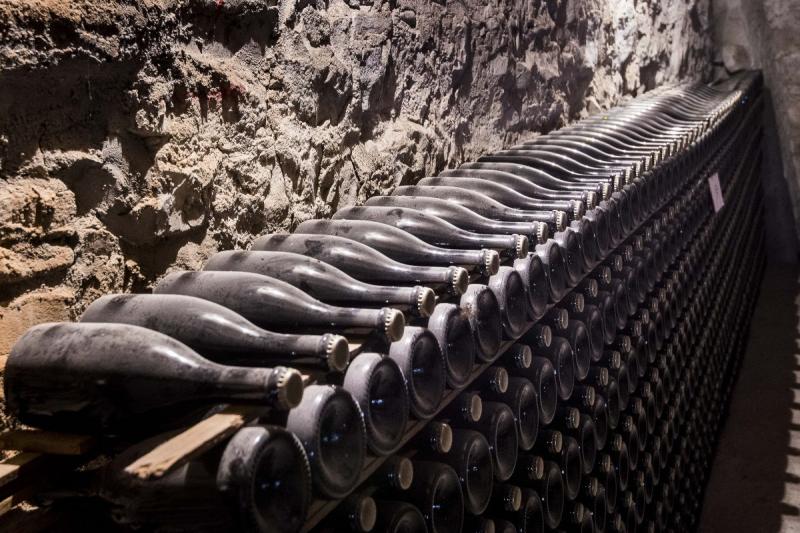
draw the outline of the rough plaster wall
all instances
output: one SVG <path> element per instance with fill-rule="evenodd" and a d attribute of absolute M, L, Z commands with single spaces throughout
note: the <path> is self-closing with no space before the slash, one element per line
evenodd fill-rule
<path fill-rule="evenodd" d="M 710 60 L 708 0 L 284 0 L 105 1 L 95 0 L 0 0 L 0 356 L 26 327 L 36 322 L 74 318 L 97 296 L 113 291 L 142 291 L 171 268 L 197 269 L 214 250 L 245 246 L 260 233 L 291 229 L 304 219 L 321 216 L 388 189 L 553 128 L 663 83 L 708 75 Z"/>
<path fill-rule="evenodd" d="M 798 247 L 796 236 L 800 234 L 800 167 L 800 38 L 797 33 L 800 26 L 800 3 L 796 0 L 713 0 L 712 29 L 716 64 L 722 67 L 716 76 L 745 69 L 759 69 L 763 71 L 772 109 L 768 109 L 768 121 L 774 117 L 777 137 L 772 138 L 772 131 L 767 131 L 767 142 L 772 144 L 765 147 L 767 154 L 778 145 L 782 156 L 782 169 L 779 161 L 775 162 L 775 172 L 765 180 L 768 208 L 779 228 L 773 228 L 770 233 L 778 249 L 772 254 L 783 261 L 797 262 Z M 791 206 L 785 206 L 787 190 Z M 795 231 L 782 232 L 792 227 Z M 776 239 L 775 232 L 780 232 Z"/>

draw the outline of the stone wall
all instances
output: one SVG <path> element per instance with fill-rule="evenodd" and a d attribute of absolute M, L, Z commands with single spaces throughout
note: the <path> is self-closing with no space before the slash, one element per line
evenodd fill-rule
<path fill-rule="evenodd" d="M 769 216 L 772 226 L 767 235 L 771 258 L 784 262 L 798 262 L 798 248 L 797 237 L 800 233 L 800 160 L 800 38 L 797 33 L 800 26 L 800 2 L 793 0 L 713 0 L 712 33 L 717 78 L 745 69 L 759 69 L 763 71 L 767 90 L 767 126 L 765 141 L 764 185 Z"/>
<path fill-rule="evenodd" d="M 0 356 L 31 323 L 76 318 L 93 298 L 112 291 L 144 291 L 169 269 L 198 269 L 213 251 L 246 246 L 258 234 L 291 229 L 304 219 L 329 215 L 332 211 L 484 153 L 555 128 L 661 84 L 708 76 L 711 56 L 708 0 L 125 0 L 0 0 Z"/>

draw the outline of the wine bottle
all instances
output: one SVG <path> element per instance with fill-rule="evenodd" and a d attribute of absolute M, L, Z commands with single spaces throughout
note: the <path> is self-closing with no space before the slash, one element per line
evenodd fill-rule
<path fill-rule="evenodd" d="M 428 321 L 428 329 L 434 336 L 438 343 L 446 364 L 447 383 L 450 388 L 460 388 L 466 384 L 472 372 L 475 363 L 476 353 L 476 346 L 467 311 L 454 304 L 442 303 L 437 305 Z"/>
<path fill-rule="evenodd" d="M 203 269 L 207 271 L 239 271 L 260 274 L 279 279 L 301 289 L 313 297 L 326 303 L 343 306 L 396 306 L 415 315 L 425 317 L 430 316 L 435 304 L 435 294 L 430 288 L 421 286 L 407 287 L 397 287 L 369 284 L 355 279 L 333 266 L 311 257 L 290 252 L 242 251 L 223 251 L 215 254 L 207 261 Z"/>
<path fill-rule="evenodd" d="M 590 343 L 588 330 L 582 321 L 569 319 L 566 330 L 563 333 L 564 338 L 568 341 L 572 349 L 575 363 L 575 380 L 582 381 L 587 377 L 592 359 L 592 351 Z"/>
<path fill-rule="evenodd" d="M 402 497 L 415 504 L 422 513 L 430 533 L 460 533 L 462 529 L 464 516 L 464 502 L 458 477 L 456 473 L 450 466 L 438 462 L 420 461 L 414 461 L 414 468 L 417 473 L 411 487 L 404 493 Z"/>
<path fill-rule="evenodd" d="M 482 393 L 485 399 L 504 403 L 510 407 L 513 412 L 519 441 L 519 447 L 523 450 L 528 451 L 534 446 L 538 432 L 539 424 L 539 414 L 538 399 L 534 385 L 527 379 L 520 377 L 510 377 L 508 381 L 507 389 L 503 392 L 486 390 Z"/>
<path fill-rule="evenodd" d="M 477 392 L 470 391 L 466 391 L 461 393 L 448 404 L 439 414 L 444 418 L 455 420 L 462 422 L 477 422 L 481 418 L 483 410 L 483 405 L 482 400 Z"/>
<path fill-rule="evenodd" d="M 521 276 L 524 286 L 525 293 L 528 297 L 528 304 L 527 308 L 530 320 L 538 320 L 546 311 L 546 307 L 548 302 L 550 291 L 547 274 L 543 263 L 540 257 L 535 253 L 530 253 L 527 257 L 514 260 L 513 267 Z"/>
<path fill-rule="evenodd" d="M 553 337 L 552 342 L 549 348 L 541 347 L 533 352 L 540 354 L 550 360 L 555 371 L 555 376 L 558 387 L 558 395 L 561 400 L 566 400 L 571 396 L 575 380 L 575 370 L 574 353 L 568 341 L 560 337 Z"/>
<path fill-rule="evenodd" d="M 511 533 L 534 531 L 544 531 L 545 523 L 542 500 L 536 491 L 524 487 L 521 491 L 521 503 L 520 508 L 514 512 L 497 513 L 507 519 L 511 524 Z"/>
<path fill-rule="evenodd" d="M 81 316 L 81 322 L 124 323 L 143 327 L 163 333 L 181 342 L 205 357 L 217 363 L 239 366 L 263 366 L 267 363 L 317 367 L 333 371 L 342 371 L 348 366 L 349 348 L 345 338 L 335 334 L 313 335 L 295 335 L 270 332 L 256 326 L 241 316 L 225 307 L 203 299 L 180 295 L 118 294 L 104 296 L 94 301 Z"/>
<path fill-rule="evenodd" d="M 487 508 L 492 497 L 493 477 L 493 470 L 490 446 L 485 437 L 480 432 L 464 429 L 454 429 L 453 434 L 453 443 L 449 452 L 438 457 L 437 460 L 445 463 L 452 467 L 458 476 L 460 481 L 464 498 L 464 507 L 466 512 L 473 515 L 482 514 Z"/>
<path fill-rule="evenodd" d="M 396 451 L 405 433 L 409 415 L 410 401 L 403 374 L 395 361 L 375 353 L 364 353 L 355 358 L 344 377 L 343 388 L 349 392 L 359 405 L 364 416 L 367 435 L 367 443 L 371 452 L 379 456 L 387 455 Z"/>
<path fill-rule="evenodd" d="M 180 415 L 221 402 L 232 401 L 289 409 L 298 404 L 304 392 L 300 372 L 285 367 L 265 368 L 241 368 L 220 365 L 209 361 L 181 343 L 160 333 L 129 324 L 63 323 L 47 323 L 31 327 L 13 346 L 5 366 L 4 385 L 6 406 L 22 423 L 45 429 L 93 433 L 154 433 L 175 424 Z"/>
<path fill-rule="evenodd" d="M 553 529 L 557 528 L 561 522 L 565 504 L 565 490 L 564 481 L 560 467 L 554 462 L 548 460 L 544 462 L 544 474 L 542 479 L 534 483 L 533 487 L 539 495 L 542 503 L 545 524 L 548 528 Z"/>
<path fill-rule="evenodd" d="M 418 196 L 376 196 L 367 200 L 364 205 L 373 206 L 400 206 L 419 210 L 433 216 L 438 217 L 462 229 L 479 233 L 510 235 L 518 234 L 526 236 L 532 245 L 544 243 L 549 236 L 549 228 L 546 223 L 536 222 L 517 222 L 497 220 L 483 216 L 477 212 L 442 198 L 438 198 Z"/>
<path fill-rule="evenodd" d="M 526 293 L 523 279 L 515 269 L 509 266 L 501 266 L 496 274 L 489 278 L 488 285 L 495 295 L 499 306 L 502 328 L 504 336 L 509 339 L 515 339 L 521 336 L 529 325 L 528 316 L 533 313 L 529 306 L 529 301 Z"/>
<path fill-rule="evenodd" d="M 410 400 L 411 414 L 421 420 L 426 420 L 433 416 L 444 396 L 446 383 L 446 364 L 437 340 L 429 330 L 419 327 L 407 327 L 402 337 L 390 345 L 389 357 L 397 363 L 403 375 Z"/>
<path fill-rule="evenodd" d="M 492 455 L 493 472 L 497 481 L 507 481 L 513 473 L 517 458 L 518 450 L 518 442 L 513 413 L 507 405 L 497 402 L 491 402 L 483 401 L 483 416 L 476 422 L 450 421 L 455 425 L 463 428 L 476 430 L 483 434 L 489 443 Z"/>
<path fill-rule="evenodd" d="M 378 284 L 432 284 L 453 295 L 460 295 L 465 291 L 469 280 L 468 272 L 460 267 L 413 266 L 396 261 L 370 247 L 351 239 L 329 235 L 295 234 L 268 234 L 257 238 L 251 246 L 252 251 L 280 251 L 296 253 L 316 258 L 337 268 L 357 279 Z"/>
<path fill-rule="evenodd" d="M 462 229 L 440 218 L 416 209 L 400 207 L 365 206 L 341 209 L 332 216 L 333 220 L 361 220 L 377 222 L 390 225 L 407 232 L 432 245 L 444 248 L 466 248 L 493 249 L 499 252 L 503 258 L 525 257 L 529 249 L 529 240 L 525 235 L 515 234 L 509 236 L 485 233 L 476 233 Z"/>
<path fill-rule="evenodd" d="M 427 531 L 425 519 L 417 507 L 411 503 L 378 499 L 376 502 L 376 513 L 377 517 L 374 530 L 387 533 L 407 533 L 419 531 Z"/>
<path fill-rule="evenodd" d="M 331 532 L 341 530 L 342 524 L 346 525 L 347 529 L 354 533 L 368 533 L 372 531 L 377 521 L 377 507 L 375 501 L 370 495 L 364 494 L 354 494 L 347 497 L 339 504 L 335 510 L 318 529 L 322 532 Z"/>
<path fill-rule="evenodd" d="M 538 400 L 539 422 L 542 426 L 550 424 L 554 418 L 558 399 L 558 386 L 553 366 L 549 359 L 542 357 L 533 356 L 531 359 L 531 364 L 529 369 L 524 370 L 507 367 L 510 371 L 511 375 L 527 379 L 532 383 Z"/>
<path fill-rule="evenodd" d="M 490 504 L 490 512 L 498 513 L 518 512 L 522 504 L 522 491 L 518 486 L 502 483 L 495 483 L 492 492 L 492 498 Z"/>
<path fill-rule="evenodd" d="M 360 309 L 330 306 L 319 301 L 299 289 L 279 280 L 258 274 L 243 272 L 205 272 L 174 272 L 161 279 L 154 288 L 154 294 L 181 294 L 206 299 L 229 308 L 259 326 L 284 329 L 331 328 L 346 330 L 353 328 L 376 330 L 392 341 L 401 337 L 405 323 L 403 315 L 400 311 L 388 308 L 377 309 Z"/>
<path fill-rule="evenodd" d="M 473 381 L 472 386 L 482 393 L 505 393 L 508 387 L 509 377 L 508 372 L 504 367 L 495 365 L 488 368 L 479 376 Z"/>
<path fill-rule="evenodd" d="M 577 440 L 570 436 L 564 435 L 562 449 L 559 459 L 559 463 L 565 483 L 565 490 L 566 498 L 571 501 L 577 498 L 580 489 L 583 469 L 580 448 Z"/>
<path fill-rule="evenodd" d="M 425 177 L 418 182 L 418 186 L 434 186 L 457 187 L 478 192 L 498 202 L 511 208 L 535 212 L 547 212 L 553 210 L 559 210 L 567 213 L 571 220 L 583 216 L 585 209 L 585 204 L 580 200 L 538 200 L 524 195 L 509 187 L 499 183 L 483 179 L 464 177 L 443 177 Z"/>
<path fill-rule="evenodd" d="M 476 516 L 466 515 L 464 520 L 463 533 L 517 533 L 513 525 L 509 523 L 510 530 L 506 529 L 506 524 L 501 523 L 483 516 Z"/>
<path fill-rule="evenodd" d="M 389 487 L 396 490 L 407 490 L 410 486 L 413 480 L 414 475 L 413 464 L 409 458 L 403 456 L 395 455 L 386 458 L 367 482 L 367 486 L 371 488 L 380 489 L 384 487 Z"/>
<path fill-rule="evenodd" d="M 488 196 L 476 191 L 454 186 L 431 186 L 417 185 L 415 186 L 401 186 L 394 189 L 392 196 L 416 196 L 440 198 L 446 198 L 451 202 L 476 212 L 485 217 L 497 220 L 520 222 L 541 222 L 547 224 L 551 232 L 560 231 L 564 229 L 569 221 L 567 213 L 561 210 L 555 210 L 550 212 L 530 211 L 512 208 L 499 202 Z"/>
<path fill-rule="evenodd" d="M 144 440 L 116 455 L 102 470 L 102 477 L 95 472 L 92 478 L 100 482 L 96 492 L 115 508 L 115 519 L 138 528 L 151 528 L 254 531 L 265 530 L 287 533 L 298 531 L 302 527 L 312 500 L 310 471 L 305 453 L 297 438 L 282 428 L 274 426 L 248 426 L 235 433 L 225 446 L 209 456 L 194 459 L 173 468 L 161 476 L 143 483 L 126 472 L 125 468 L 142 455 L 175 435 L 174 431 Z"/>
<path fill-rule="evenodd" d="M 476 357 L 484 362 L 491 362 L 496 358 L 502 338 L 502 322 L 499 305 L 497 298 L 492 290 L 485 285 L 475 284 L 470 284 L 460 299 L 460 306 L 466 313 L 471 329 L 477 350 Z"/>
<path fill-rule="evenodd" d="M 460 250 L 443 248 L 428 244 L 407 232 L 389 225 L 371 221 L 329 220 L 318 219 L 304 221 L 297 228 L 297 232 L 325 234 L 350 238 L 369 246 L 393 259 L 412 265 L 429 266 L 467 266 L 477 269 L 482 275 L 490 276 L 496 273 L 499 266 L 499 255 L 496 251 L 487 249 Z"/>
<path fill-rule="evenodd" d="M 295 434 L 303 445 L 310 463 L 314 488 L 320 495 L 330 498 L 343 498 L 357 485 L 366 455 L 367 440 L 364 418 L 359 405 L 347 391 L 342 388 L 328 385 L 308 385 L 305 390 L 302 402 L 289 412 L 285 428 Z"/>

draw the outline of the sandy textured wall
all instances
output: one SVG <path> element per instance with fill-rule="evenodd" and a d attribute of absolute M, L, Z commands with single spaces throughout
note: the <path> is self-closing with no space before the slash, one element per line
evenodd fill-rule
<path fill-rule="evenodd" d="M 96 296 L 113 291 L 141 291 L 171 268 L 198 268 L 215 250 L 246 246 L 259 233 L 290 229 L 304 219 L 321 216 L 402 183 L 408 183 L 482 153 L 549 130 L 662 83 L 704 76 L 710 70 L 709 0 L 329 0 L 196 0 L 192 1 L 0 0 L 0 356 L 24 329 L 35 322 L 75 318 Z"/>

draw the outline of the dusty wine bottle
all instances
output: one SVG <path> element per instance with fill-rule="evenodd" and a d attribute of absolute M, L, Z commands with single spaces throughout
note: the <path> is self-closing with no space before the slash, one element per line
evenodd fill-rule
<path fill-rule="evenodd" d="M 180 414 L 226 401 L 236 401 L 288 409 L 297 405 L 303 395 L 302 378 L 296 370 L 283 367 L 267 368 L 248 368 L 224 366 L 209 361 L 181 343 L 160 333 L 129 324 L 67 323 L 47 323 L 30 328 L 13 346 L 5 367 L 4 382 L 6 406 L 21 422 L 45 429 L 88 432 L 154 433 L 175 423 Z"/>
<path fill-rule="evenodd" d="M 490 447 L 488 442 L 482 434 L 476 431 L 464 429 L 454 429 L 453 434 L 453 442 L 450 451 L 446 454 L 438 456 L 437 460 L 446 463 L 454 469 L 460 480 L 464 498 L 464 506 L 467 513 L 475 515 L 482 514 L 487 508 L 492 497 L 493 477 L 493 470 Z"/>
<path fill-rule="evenodd" d="M 462 529 L 464 516 L 464 503 L 458 476 L 450 466 L 438 462 L 420 461 L 414 461 L 414 469 L 417 474 L 410 488 L 402 494 L 403 498 L 413 503 L 421 510 L 430 533 L 460 533 Z"/>
<path fill-rule="evenodd" d="M 428 321 L 428 329 L 436 339 L 446 363 L 447 381 L 448 386 L 452 388 L 459 388 L 465 385 L 471 375 L 475 361 L 476 347 L 474 337 L 467 314 L 467 310 L 450 303 L 442 303 L 437 305 Z"/>
<path fill-rule="evenodd" d="M 499 481 L 507 481 L 513 473 L 517 458 L 518 450 L 518 443 L 513 413 L 507 405 L 497 402 L 491 402 L 483 401 L 483 416 L 476 422 L 460 422 L 452 421 L 453 424 L 463 428 L 476 430 L 483 434 L 489 443 L 492 455 L 492 462 L 495 479 Z"/>
<path fill-rule="evenodd" d="M 388 455 L 397 449 L 405 432 L 409 416 L 410 401 L 403 374 L 395 361 L 376 353 L 362 353 L 353 361 L 344 377 L 343 388 L 349 392 L 360 406 L 364 418 L 367 434 L 367 441 L 370 451 L 379 456 Z"/>
<path fill-rule="evenodd" d="M 546 241 L 549 235 L 549 228 L 545 223 L 537 222 L 518 222 L 502 221 L 485 217 L 474 211 L 455 203 L 450 202 L 443 198 L 438 198 L 418 196 L 376 196 L 367 200 L 364 205 L 395 206 L 406 207 L 419 210 L 447 221 L 460 228 L 479 233 L 510 235 L 517 234 L 527 236 L 530 243 L 540 244 Z"/>
<path fill-rule="evenodd" d="M 508 379 L 507 389 L 503 392 L 493 391 L 484 389 L 482 393 L 484 398 L 491 401 L 498 401 L 504 403 L 510 407 L 514 415 L 520 449 L 528 451 L 534 446 L 538 432 L 539 424 L 539 413 L 538 400 L 535 388 L 529 380 L 521 377 L 513 377 Z"/>
<path fill-rule="evenodd" d="M 377 517 L 374 530 L 387 533 L 409 533 L 427 530 L 424 517 L 417 507 L 410 503 L 377 499 L 376 502 L 376 513 Z"/>
<path fill-rule="evenodd" d="M 317 367 L 333 371 L 342 371 L 347 367 L 349 355 L 348 343 L 344 337 L 332 334 L 316 335 L 303 335 L 281 334 L 263 330 L 236 313 L 218 304 L 195 297 L 178 295 L 119 294 L 104 296 L 94 301 L 81 316 L 81 322 L 123 323 L 140 326 L 163 333 L 185 344 L 203 356 L 217 363 L 239 366 L 262 366 L 267 363 Z"/>
<path fill-rule="evenodd" d="M 528 317 L 532 312 L 526 292 L 524 282 L 518 271 L 509 266 L 501 266 L 496 274 L 489 278 L 488 285 L 495 295 L 499 306 L 503 335 L 509 339 L 516 339 L 524 333 L 529 324 Z"/>
<path fill-rule="evenodd" d="M 322 303 L 299 289 L 279 280 L 258 274 L 243 272 L 175 272 L 161 279 L 154 288 L 154 294 L 181 294 L 206 299 L 227 307 L 259 326 L 273 329 L 322 328 L 333 328 L 345 330 L 352 328 L 375 330 L 382 333 L 391 341 L 399 339 L 402 335 L 405 320 L 401 312 L 391 308 L 367 309 L 337 307 Z"/>
<path fill-rule="evenodd" d="M 508 236 L 504 235 L 471 232 L 460 228 L 445 220 L 416 209 L 400 207 L 365 206 L 344 208 L 336 212 L 332 218 L 346 220 L 363 220 L 383 223 L 399 228 L 432 245 L 444 248 L 465 248 L 496 249 L 504 258 L 523 257 L 527 255 L 530 245 L 527 236 L 517 234 Z"/>
<path fill-rule="evenodd" d="M 310 256 L 332 265 L 357 279 L 378 284 L 432 284 L 437 287 L 441 287 L 451 295 L 460 295 L 465 291 L 469 280 L 468 272 L 460 267 L 413 266 L 396 261 L 368 246 L 351 239 L 331 235 L 295 234 L 270 234 L 259 237 L 252 245 L 250 249 L 260 251 L 284 251 Z"/>
<path fill-rule="evenodd" d="M 453 266 L 467 265 L 471 268 L 477 268 L 482 275 L 490 276 L 496 273 L 499 266 L 499 255 L 496 251 L 488 249 L 475 249 L 471 250 L 449 249 L 431 245 L 405 231 L 383 223 L 359 220 L 324 220 L 318 219 L 303 222 L 297 228 L 297 232 L 326 234 L 350 238 L 367 245 L 395 260 L 414 265 Z"/>
<path fill-rule="evenodd" d="M 485 285 L 470 284 L 460 299 L 460 307 L 465 310 L 471 329 L 477 350 L 476 357 L 485 362 L 491 362 L 496 358 L 502 339 L 502 320 L 498 301 L 493 291 Z"/>
<path fill-rule="evenodd" d="M 419 327 L 407 327 L 401 339 L 391 344 L 389 350 L 389 357 L 397 363 L 404 377 L 410 400 L 411 413 L 418 419 L 426 420 L 433 416 L 440 404 L 445 393 L 446 379 L 446 364 L 438 343 L 435 337 L 429 330 Z"/>
<path fill-rule="evenodd" d="M 326 303 L 343 306 L 396 306 L 415 315 L 425 317 L 430 316 L 436 301 L 435 293 L 429 288 L 420 286 L 408 287 L 397 287 L 369 284 L 358 280 L 333 266 L 315 258 L 291 252 L 261 251 L 223 251 L 215 254 L 204 264 L 203 271 L 239 271 L 256 273 L 279 279 L 305 291 L 313 297 Z"/>
<path fill-rule="evenodd" d="M 354 488 L 361 473 L 366 454 L 367 440 L 364 419 L 358 404 L 347 391 L 339 387 L 323 385 L 310 385 L 306 387 L 302 402 L 288 413 L 286 428 L 297 436 L 304 448 L 309 459 L 314 487 L 319 494 L 331 498 L 342 498 Z"/>

